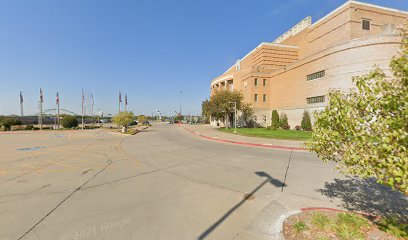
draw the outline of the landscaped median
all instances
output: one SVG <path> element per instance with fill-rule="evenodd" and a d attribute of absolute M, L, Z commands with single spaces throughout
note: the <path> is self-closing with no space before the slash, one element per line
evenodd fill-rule
<path fill-rule="evenodd" d="M 408 225 L 404 223 L 399 223 L 396 219 L 390 218 L 381 218 L 366 214 L 359 214 L 335 209 L 321 208 L 322 209 L 317 208 L 315 209 L 304 209 L 300 212 L 287 218 L 283 223 L 283 234 L 286 240 L 306 240 L 319 239 L 323 240 L 328 239 L 337 239 L 346 240 L 351 239 L 356 240 L 373 239 L 390 240 L 405 239 L 408 237 L 408 233 L 406 232 Z"/>
<path fill-rule="evenodd" d="M 269 138 L 273 139 L 292 140 L 304 141 L 310 139 L 313 132 L 307 131 L 290 130 L 286 130 L 280 129 L 274 130 L 267 128 L 237 128 L 237 134 L 239 135 L 255 137 Z M 234 128 L 219 128 L 220 131 L 228 133 L 232 133 L 234 132 Z"/>

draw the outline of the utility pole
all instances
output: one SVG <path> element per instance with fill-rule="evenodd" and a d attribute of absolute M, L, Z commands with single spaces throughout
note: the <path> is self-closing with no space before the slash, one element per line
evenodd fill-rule
<path fill-rule="evenodd" d="M 23 110 L 23 102 L 24 102 L 23 98 L 22 91 L 20 91 L 20 105 L 21 117 L 21 121 L 23 124 L 23 115 L 24 117 Z"/>
<path fill-rule="evenodd" d="M 84 130 L 84 106 L 85 98 L 84 93 L 82 88 L 82 130 Z"/>
<path fill-rule="evenodd" d="M 57 113 L 57 128 L 60 129 L 60 103 L 59 94 L 57 90 L 56 97 Z"/>
<path fill-rule="evenodd" d="M 43 99 L 43 93 L 41 87 L 40 89 L 40 94 L 39 109 L 39 118 L 40 130 L 42 130 L 43 126 L 42 127 L 43 123 L 43 113 L 42 109 Z"/>

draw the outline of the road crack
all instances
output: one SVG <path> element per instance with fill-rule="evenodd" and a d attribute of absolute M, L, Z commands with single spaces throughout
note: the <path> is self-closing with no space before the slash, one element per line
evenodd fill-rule
<path fill-rule="evenodd" d="M 42 218 L 38 221 L 29 229 L 22 235 L 16 240 L 21 240 L 49 216 L 55 211 L 65 202 L 69 199 L 76 193 L 80 190 L 93 179 L 105 170 L 112 164 L 112 160 L 105 154 L 105 155 L 108 159 L 106 165 L 100 170 L 82 184 L 73 191 L 66 197 L 61 201 Z"/>

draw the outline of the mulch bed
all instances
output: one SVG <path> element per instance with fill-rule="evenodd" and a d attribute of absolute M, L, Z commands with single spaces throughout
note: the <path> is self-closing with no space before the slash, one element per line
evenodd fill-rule
<path fill-rule="evenodd" d="M 320 240 L 333 239 L 337 240 L 350 239 L 395 240 L 399 240 L 399 239 L 390 234 L 380 231 L 371 221 L 367 220 L 363 227 L 358 228 L 359 236 L 352 236 L 345 234 L 339 234 L 340 227 L 338 220 L 338 213 L 347 213 L 342 211 L 324 210 L 310 210 L 308 211 L 304 211 L 298 214 L 292 216 L 285 220 L 283 227 L 283 234 L 286 240 Z M 312 220 L 316 213 L 324 214 L 331 222 L 329 226 L 323 227 L 319 226 Z M 364 219 L 367 219 L 361 215 L 354 214 L 355 216 L 359 216 Z M 303 226 L 303 230 L 299 231 L 299 226 Z M 350 227 L 353 227 L 351 223 Z M 300 221 L 302 224 L 299 225 Z M 295 224 L 298 224 L 296 227 Z"/>

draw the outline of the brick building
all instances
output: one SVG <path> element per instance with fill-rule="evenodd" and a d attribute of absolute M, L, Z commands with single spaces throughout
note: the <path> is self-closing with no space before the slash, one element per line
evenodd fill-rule
<path fill-rule="evenodd" d="M 287 114 L 291 129 L 300 124 L 304 110 L 311 112 L 323 108 L 327 103 L 327 94 L 331 89 L 349 90 L 352 86 L 352 77 L 365 74 L 377 66 L 386 71 L 389 69 L 389 63 L 392 57 L 397 53 L 401 40 L 398 34 L 397 28 L 405 23 L 408 17 L 408 12 L 354 1 L 348 1 L 318 21 L 313 24 L 310 16 L 306 18 L 272 42 L 263 42 L 241 59 L 240 59 L 224 73 L 211 81 L 211 94 L 220 89 L 241 91 L 246 102 L 251 103 L 255 111 L 254 119 L 260 126 L 269 126 L 271 122 L 271 111 L 274 109 Z M 218 124 L 213 120 L 211 124 Z"/>

